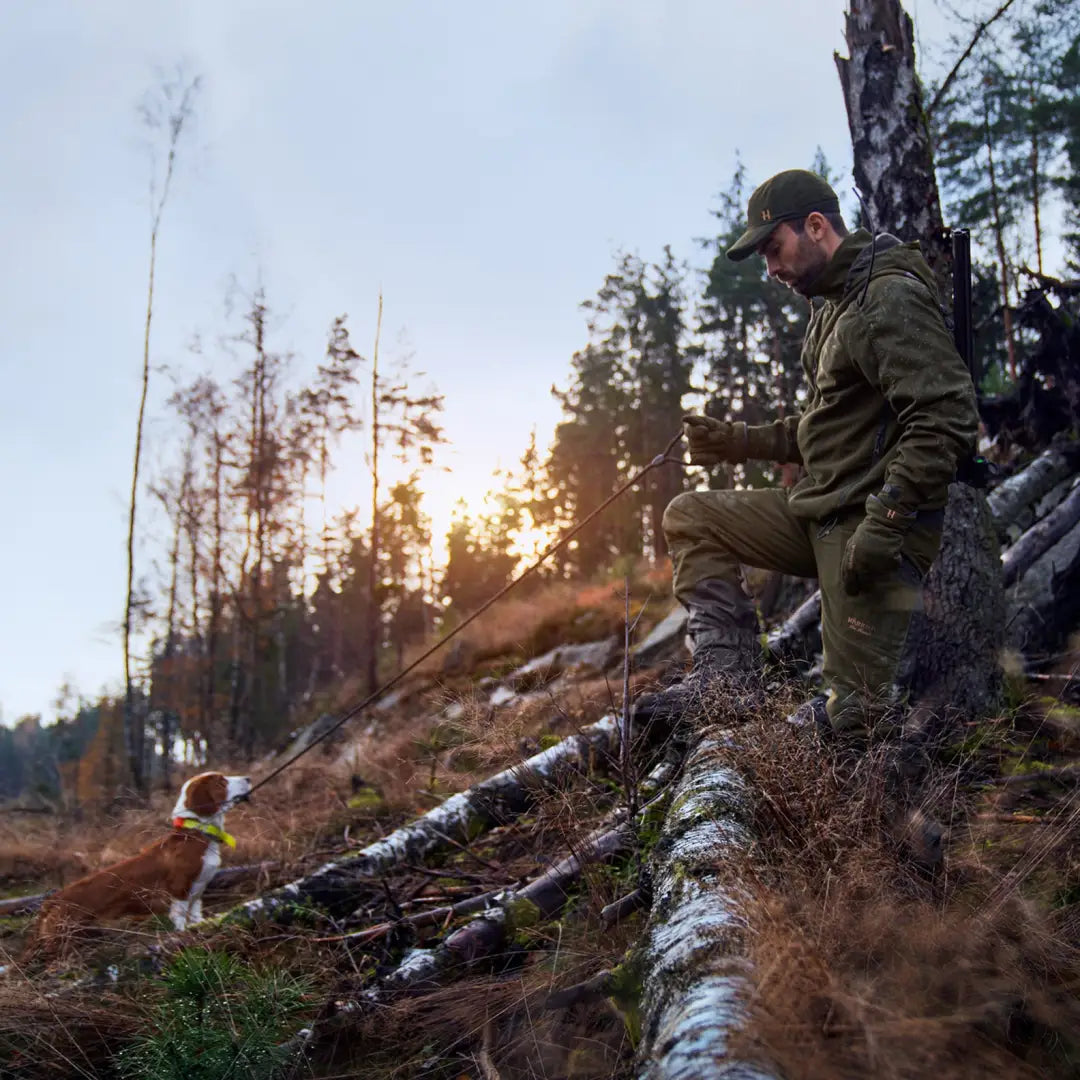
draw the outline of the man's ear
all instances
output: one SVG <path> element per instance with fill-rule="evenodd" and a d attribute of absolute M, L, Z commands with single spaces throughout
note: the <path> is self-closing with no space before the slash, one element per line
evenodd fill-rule
<path fill-rule="evenodd" d="M 804 230 L 814 242 L 820 242 L 825 236 L 827 231 L 830 226 L 826 218 L 820 212 L 814 211 L 809 214 L 805 220 L 804 225 Z"/>

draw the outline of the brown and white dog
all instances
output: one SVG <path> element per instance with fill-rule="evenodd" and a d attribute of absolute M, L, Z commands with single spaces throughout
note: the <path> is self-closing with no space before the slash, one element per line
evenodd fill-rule
<path fill-rule="evenodd" d="M 48 897 L 43 903 L 27 953 L 52 955 L 64 948 L 73 932 L 94 922 L 128 916 L 146 916 L 168 912 L 175 929 L 181 930 L 202 919 L 202 894 L 221 864 L 221 843 L 235 846 L 235 840 L 223 830 L 224 814 L 232 804 L 250 794 L 250 778 L 207 772 L 185 781 L 172 813 L 172 831 L 134 856 L 88 875 Z"/>

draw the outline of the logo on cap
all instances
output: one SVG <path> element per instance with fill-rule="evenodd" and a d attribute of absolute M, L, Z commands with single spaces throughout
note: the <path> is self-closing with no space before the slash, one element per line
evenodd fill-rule
<path fill-rule="evenodd" d="M 770 210 L 766 208 L 761 210 L 761 218 L 764 223 L 770 221 L 772 216 Z"/>

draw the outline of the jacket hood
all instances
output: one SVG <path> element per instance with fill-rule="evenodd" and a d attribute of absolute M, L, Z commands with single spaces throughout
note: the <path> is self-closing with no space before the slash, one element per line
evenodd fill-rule
<path fill-rule="evenodd" d="M 882 233 L 872 237 L 868 231 L 860 229 L 845 237 L 822 273 L 810 288 L 808 296 L 820 296 L 828 300 L 838 301 L 852 293 L 861 293 L 870 279 L 880 274 L 901 272 L 916 277 L 925 284 L 935 298 L 938 294 L 937 283 L 916 242 L 904 243 L 892 234 Z"/>

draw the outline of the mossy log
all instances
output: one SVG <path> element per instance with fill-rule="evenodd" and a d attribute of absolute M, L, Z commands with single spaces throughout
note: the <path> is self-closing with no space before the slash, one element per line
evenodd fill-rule
<path fill-rule="evenodd" d="M 303 878 L 276 889 L 227 912 L 217 920 L 221 924 L 268 920 L 288 921 L 296 906 L 316 905 L 337 917 L 355 909 L 361 889 L 403 864 L 421 862 L 432 855 L 465 844 L 492 827 L 508 823 L 527 811 L 542 794 L 598 768 L 608 772 L 619 760 L 619 720 L 610 715 L 578 733 L 450 798 L 431 811 L 356 853 L 328 863 Z M 647 742 L 652 733 L 635 730 L 632 735 L 635 742 Z"/>
<path fill-rule="evenodd" d="M 494 897 L 489 910 L 453 932 L 433 948 L 417 948 L 409 951 L 398 968 L 361 996 L 363 1003 L 378 1005 L 402 992 L 433 988 L 449 978 L 466 974 L 470 969 L 502 952 L 517 932 L 544 923 L 556 916 L 568 901 L 585 866 L 611 859 L 628 851 L 635 835 L 627 823 L 591 836 L 576 854 L 562 860 L 528 885 L 516 890 L 509 890 Z"/>
<path fill-rule="evenodd" d="M 653 902 L 637 965 L 643 973 L 638 1075 L 643 1080 L 709 1080 L 723 1077 L 744 1080 L 773 1080 L 765 1067 L 732 1056 L 731 1039 L 745 1024 L 749 972 L 745 954 L 744 898 L 736 889 L 730 871 L 745 856 L 750 843 L 750 795 L 742 779 L 719 759 L 719 742 L 704 737 L 693 747 L 672 797 L 665 823 L 651 860 Z"/>

